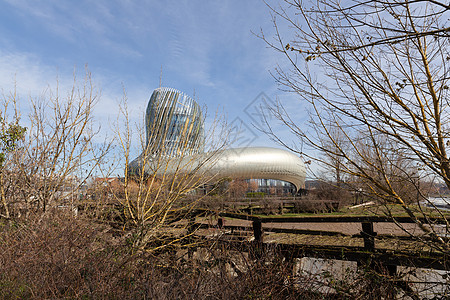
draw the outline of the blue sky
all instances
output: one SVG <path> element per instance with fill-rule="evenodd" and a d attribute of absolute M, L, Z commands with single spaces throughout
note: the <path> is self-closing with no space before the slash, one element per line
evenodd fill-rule
<path fill-rule="evenodd" d="M 277 97 L 300 112 L 304 111 L 291 95 L 281 92 L 269 72 L 283 59 L 252 33 L 263 29 L 268 36 L 273 32 L 269 10 L 262 0 L 199 1 L 193 0 L 146 1 L 112 0 L 81 1 L 3 0 L 0 4 L 0 87 L 4 92 L 11 91 L 15 81 L 21 100 L 39 93 L 49 85 L 54 87 L 57 77 L 61 85 L 71 82 L 74 70 L 82 76 L 86 63 L 91 71 L 94 83 L 101 89 L 101 98 L 96 109 L 96 113 L 100 122 L 106 123 L 108 119 L 115 119 L 118 113 L 117 107 L 125 87 L 132 118 L 136 119 L 141 116 L 153 89 L 158 87 L 162 68 L 162 85 L 175 88 L 195 97 L 200 104 L 207 106 L 210 113 L 218 108 L 225 112 L 229 123 L 236 119 L 245 121 L 248 138 L 242 143 L 249 143 L 254 146 L 277 146 L 261 133 L 253 129 L 248 113 L 252 108 L 253 100 L 259 96 L 266 96 L 274 101 Z"/>

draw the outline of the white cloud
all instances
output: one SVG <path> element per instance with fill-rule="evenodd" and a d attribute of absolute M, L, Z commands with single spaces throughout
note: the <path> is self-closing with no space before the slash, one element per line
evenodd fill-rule
<path fill-rule="evenodd" d="M 57 70 L 54 68 L 40 64 L 39 58 L 32 54 L 28 53 L 6 53 L 0 50 L 0 75 L 1 89 L 3 94 L 7 94 L 15 90 L 22 95 L 39 95 L 52 81 L 52 83 L 56 82 L 57 76 Z"/>
<path fill-rule="evenodd" d="M 114 2 L 108 1 L 79 1 L 75 2 L 65 1 L 46 1 L 6 0 L 10 5 L 15 8 L 17 13 L 22 17 L 23 21 L 31 24 L 36 27 L 41 27 L 58 38 L 77 46 L 89 46 L 94 49 L 94 45 L 102 47 L 110 52 L 130 56 L 141 56 L 142 54 L 133 49 L 132 45 L 122 40 L 125 35 L 123 35 L 119 38 L 118 34 L 124 30 L 123 26 L 133 16 L 120 13 L 115 16 L 110 9 L 118 7 Z M 120 6 L 118 11 L 121 12 Z"/>
<path fill-rule="evenodd" d="M 19 52 L 0 52 L 0 81 L 4 90 L 12 90 L 15 75 L 20 95 L 38 94 L 49 85 L 53 87 L 58 76 L 61 84 L 71 86 L 73 65 L 88 62 L 92 67 L 94 81 L 102 90 L 101 99 L 96 109 L 96 113 L 105 128 L 116 116 L 124 85 L 128 94 L 130 113 L 132 121 L 140 121 L 153 88 L 157 86 L 160 68 L 164 69 L 164 81 L 190 95 L 195 88 L 202 104 L 206 103 L 212 110 L 220 103 L 228 106 L 231 120 L 236 117 L 235 112 L 240 110 L 263 90 L 270 96 L 277 94 L 276 86 L 268 73 L 280 57 L 251 34 L 249 30 L 258 30 L 260 25 L 271 31 L 270 17 L 264 4 L 258 1 L 241 2 L 180 0 L 156 1 L 103 0 L 91 1 L 46 1 L 8 0 L 24 20 L 44 31 L 39 34 L 52 43 L 47 46 L 55 48 L 59 42 L 65 45 L 51 53 L 56 53 L 55 57 L 46 56 L 45 47 L 36 47 L 42 54 Z M 83 66 L 78 66 L 78 73 L 83 74 Z M 12 44 L 8 49 L 16 50 L 17 44 Z"/>
<path fill-rule="evenodd" d="M 75 84 L 79 86 L 83 84 L 85 73 L 84 68 L 76 70 L 70 69 L 61 69 L 41 63 L 38 58 L 32 54 L 26 53 L 7 53 L 0 51 L 0 72 L 1 94 L 7 96 L 15 92 L 22 111 L 27 112 L 30 97 L 33 98 L 48 96 L 49 91 L 55 92 L 57 88 L 62 98 L 70 91 L 74 83 L 74 76 L 76 76 L 76 80 Z M 108 119 L 114 119 L 118 112 L 118 105 L 123 95 L 120 85 L 117 89 L 111 89 L 110 85 L 107 89 L 103 89 L 102 85 L 111 79 L 111 75 L 94 74 L 92 77 L 92 82 L 94 86 L 100 93 L 101 97 L 94 111 L 96 118 L 104 125 L 109 123 Z M 141 93 L 141 89 L 132 92 L 133 97 Z"/>

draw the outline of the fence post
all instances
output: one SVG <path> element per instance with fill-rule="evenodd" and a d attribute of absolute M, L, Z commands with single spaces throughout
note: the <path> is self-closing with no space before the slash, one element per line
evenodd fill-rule
<path fill-rule="evenodd" d="M 373 223 L 371 222 L 363 222 L 362 225 L 362 229 L 361 234 L 364 240 L 364 249 L 368 251 L 374 252 L 375 250 L 375 237 L 378 233 L 374 232 L 373 226 Z"/>
<path fill-rule="evenodd" d="M 376 251 L 375 250 L 375 244 L 374 237 L 376 234 L 373 229 L 373 223 L 371 222 L 363 222 L 361 223 L 362 227 L 362 231 L 360 233 L 364 241 L 364 250 L 372 252 Z M 358 263 L 358 267 L 363 267 L 363 266 L 367 267 L 372 268 L 375 266 L 369 257 L 369 260 L 367 261 L 358 260 L 357 265 Z"/>
<path fill-rule="evenodd" d="M 195 228 L 196 215 L 192 213 L 191 213 L 188 215 L 187 234 L 187 240 L 190 245 L 193 241 L 192 233 L 193 234 L 195 230 Z M 193 246 L 189 246 L 188 251 L 188 257 L 191 258 L 192 258 L 194 251 L 195 250 L 191 247 Z"/>
<path fill-rule="evenodd" d="M 255 219 L 252 224 L 255 241 L 256 242 L 261 243 L 262 241 L 262 223 L 260 219 Z"/>
<path fill-rule="evenodd" d="M 252 257 L 257 259 L 261 259 L 263 256 L 263 248 L 264 250 L 262 231 L 262 223 L 260 219 L 258 218 L 259 219 L 254 219 L 252 223 L 254 238 L 253 247 L 252 251 L 249 253 L 252 253 Z"/>

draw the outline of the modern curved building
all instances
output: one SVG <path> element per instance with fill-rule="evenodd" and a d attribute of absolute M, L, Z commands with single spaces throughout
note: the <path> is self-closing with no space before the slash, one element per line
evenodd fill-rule
<path fill-rule="evenodd" d="M 146 140 L 147 150 L 150 155 L 158 153 L 168 157 L 172 157 L 183 156 L 203 152 L 204 144 L 204 129 L 202 112 L 200 106 L 190 97 L 181 92 L 171 88 L 158 88 L 153 93 L 148 104 L 145 117 L 146 131 Z"/>
<path fill-rule="evenodd" d="M 202 114 L 199 106 L 193 99 L 181 92 L 170 88 L 158 88 L 153 93 L 149 101 L 146 113 L 147 144 L 146 151 L 129 164 L 129 171 L 135 174 L 139 174 L 143 171 L 148 174 L 156 173 L 160 175 L 173 174 L 181 171 L 190 174 L 202 174 L 192 176 L 199 176 L 208 180 L 218 180 L 225 178 L 251 180 L 259 186 L 255 190 L 267 192 L 274 187 L 290 193 L 295 193 L 304 190 L 306 171 L 303 161 L 296 155 L 283 149 L 264 147 L 233 148 L 214 152 L 203 152 L 204 146 L 204 123 Z M 155 168 L 156 160 L 165 159 L 165 168 Z"/>

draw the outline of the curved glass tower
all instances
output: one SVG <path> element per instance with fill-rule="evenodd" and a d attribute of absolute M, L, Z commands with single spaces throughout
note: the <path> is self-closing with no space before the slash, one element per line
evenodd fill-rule
<path fill-rule="evenodd" d="M 203 152 L 204 146 L 204 128 L 202 112 L 200 106 L 192 98 L 181 92 L 175 89 L 162 87 L 154 90 L 147 107 L 145 119 L 146 129 L 147 135 L 146 140 L 147 150 L 149 154 L 153 156 L 158 154 L 168 157 L 176 157 Z"/>
<path fill-rule="evenodd" d="M 190 97 L 175 89 L 169 88 L 158 88 L 153 93 L 148 104 L 145 117 L 146 131 L 146 148 L 140 156 L 130 163 L 129 172 L 133 174 L 155 174 L 161 176 L 176 174 L 181 172 L 202 177 L 206 181 L 224 178 L 241 179 L 256 179 L 259 187 L 266 190 L 279 186 L 285 190 L 294 192 L 304 189 L 306 172 L 303 162 L 297 155 L 282 149 L 263 147 L 253 147 L 218 150 L 208 153 L 204 153 L 204 121 L 200 106 Z M 164 167 L 157 166 L 162 163 Z"/>

